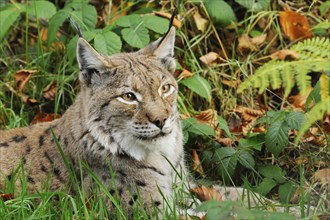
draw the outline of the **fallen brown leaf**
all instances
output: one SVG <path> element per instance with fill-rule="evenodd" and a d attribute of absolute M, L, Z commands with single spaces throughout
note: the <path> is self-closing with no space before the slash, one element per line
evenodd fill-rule
<path fill-rule="evenodd" d="M 52 121 L 61 117 L 61 115 L 59 114 L 49 114 L 42 111 L 41 111 L 37 113 L 34 117 L 31 122 L 31 124 L 34 124 L 39 123 Z"/>
<path fill-rule="evenodd" d="M 255 121 L 259 118 L 263 116 L 264 116 L 264 111 L 260 110 L 252 109 L 245 107 L 241 106 L 237 106 L 234 110 L 235 112 L 243 114 L 242 115 L 243 121 L 247 122 L 251 122 Z"/>
<path fill-rule="evenodd" d="M 259 46 L 263 43 L 264 43 L 267 37 L 267 34 L 261 34 L 257 36 L 252 38 L 251 39 L 252 44 L 255 44 L 253 45 Z"/>
<path fill-rule="evenodd" d="M 18 89 L 19 92 L 21 92 L 24 88 L 27 82 L 28 82 L 32 75 L 33 74 L 37 72 L 36 70 L 29 70 L 24 69 L 20 70 L 15 73 L 15 77 L 16 85 Z"/>
<path fill-rule="evenodd" d="M 280 24 L 285 35 L 292 41 L 297 40 L 301 40 L 312 37 L 312 33 L 311 33 L 307 18 L 303 15 L 293 11 L 282 11 L 284 12 L 280 12 Z"/>
<path fill-rule="evenodd" d="M 195 194 L 196 194 L 197 198 L 201 200 L 202 201 L 214 200 L 218 201 L 222 201 L 222 197 L 220 193 L 213 188 L 208 187 L 204 186 L 199 186 L 201 187 L 198 187 L 190 189 L 191 192 Z"/>
<path fill-rule="evenodd" d="M 262 34 L 253 38 L 251 38 L 247 35 L 249 34 L 243 34 L 238 40 L 238 49 L 242 52 L 245 50 L 253 51 L 257 51 L 259 50 L 259 46 L 265 41 L 267 36 L 266 34 Z"/>
<path fill-rule="evenodd" d="M 39 102 L 35 99 L 31 98 L 30 98 L 25 94 L 24 94 L 21 92 L 16 91 L 14 88 L 7 83 L 4 83 L 4 84 L 9 90 L 20 98 L 21 98 L 21 100 L 25 103 L 27 103 L 34 104 Z"/>
<path fill-rule="evenodd" d="M 50 100 L 54 100 L 56 95 L 56 89 L 57 83 L 58 82 L 54 81 L 53 82 L 49 84 L 44 88 L 42 92 L 43 92 L 43 97 L 46 99 Z"/>
<path fill-rule="evenodd" d="M 158 11 L 154 11 L 153 13 L 158 16 L 168 18 L 166 19 L 171 19 L 172 14 L 165 12 Z M 180 29 L 182 25 L 180 21 L 178 19 L 174 18 L 173 23 L 173 24 L 176 28 Z"/>
<path fill-rule="evenodd" d="M 218 137 L 217 142 L 225 146 L 232 146 L 232 145 L 234 142 L 234 140 L 230 138 L 219 138 Z"/>
<path fill-rule="evenodd" d="M 0 198 L 4 201 L 6 201 L 14 199 L 14 196 L 10 193 L 6 194 L 0 194 Z"/>
<path fill-rule="evenodd" d="M 310 87 L 305 94 L 301 95 L 303 94 L 300 93 L 294 96 L 290 96 L 288 99 L 289 102 L 297 109 L 304 110 L 305 108 L 305 104 L 307 99 L 309 95 L 312 90 L 312 87 Z"/>
<path fill-rule="evenodd" d="M 330 185 L 330 168 L 323 168 L 325 169 L 321 169 L 315 172 L 314 175 L 315 180 L 322 184 L 323 185 Z"/>
<path fill-rule="evenodd" d="M 212 109 L 207 109 L 209 110 L 202 111 L 197 115 L 194 116 L 197 120 L 198 123 L 206 124 L 210 126 L 214 129 L 216 133 L 216 137 L 219 138 L 220 138 L 221 134 L 221 130 L 219 126 L 218 125 L 218 118 L 217 111 L 216 111 Z"/>
<path fill-rule="evenodd" d="M 205 64 L 209 65 L 210 64 L 212 63 L 219 58 L 219 55 L 217 53 L 213 52 L 210 52 L 200 57 L 199 60 Z"/>
<path fill-rule="evenodd" d="M 178 77 L 179 79 L 183 79 L 190 78 L 193 74 L 189 71 L 185 69 L 183 69 L 181 73 L 180 73 Z"/>
<path fill-rule="evenodd" d="M 197 27 L 197 29 L 203 33 L 204 33 L 207 26 L 209 22 L 209 21 L 201 16 L 198 10 L 196 10 L 193 15 L 194 21 Z"/>
<path fill-rule="evenodd" d="M 284 60 L 288 57 L 290 57 L 292 59 L 296 59 L 298 55 L 297 54 L 295 51 L 287 49 L 283 49 L 283 50 L 276 51 L 276 52 L 270 55 L 271 59 L 276 60 Z"/>
<path fill-rule="evenodd" d="M 229 87 L 236 89 L 237 89 L 240 83 L 240 81 L 238 80 L 221 80 L 221 83 L 228 86 Z"/>
<path fill-rule="evenodd" d="M 205 177 L 205 174 L 201 163 L 198 155 L 196 149 L 193 149 L 192 152 L 192 169 L 200 174 L 204 177 Z"/>

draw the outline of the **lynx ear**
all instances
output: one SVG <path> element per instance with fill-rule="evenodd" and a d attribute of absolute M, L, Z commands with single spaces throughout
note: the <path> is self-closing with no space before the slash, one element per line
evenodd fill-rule
<path fill-rule="evenodd" d="M 77 51 L 76 49 L 78 65 L 80 70 L 79 80 L 88 86 L 88 85 L 92 84 L 96 84 L 100 82 L 100 74 L 102 71 L 103 73 L 106 68 L 106 62 L 103 56 L 102 56 L 95 50 L 92 47 L 87 41 L 82 38 L 79 38 L 77 44 Z"/>
<path fill-rule="evenodd" d="M 173 57 L 174 55 L 175 34 L 175 31 L 176 33 L 175 27 L 171 27 L 167 34 L 162 38 L 161 37 L 160 42 L 157 48 L 154 52 L 154 55 L 161 59 L 169 57 Z"/>
<path fill-rule="evenodd" d="M 144 48 L 140 50 L 140 54 L 141 53 L 152 55 L 161 60 L 161 61 L 170 72 L 174 73 L 174 72 L 176 68 L 176 63 L 174 57 L 175 34 L 175 31 L 176 33 L 175 27 L 171 27 L 167 34 L 161 38 L 153 42 Z"/>

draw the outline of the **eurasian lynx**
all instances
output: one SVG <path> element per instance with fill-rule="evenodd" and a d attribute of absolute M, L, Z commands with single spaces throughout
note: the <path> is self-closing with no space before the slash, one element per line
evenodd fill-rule
<path fill-rule="evenodd" d="M 174 57 L 175 28 L 172 27 L 165 36 L 136 52 L 130 53 L 122 53 L 110 56 L 101 55 L 94 50 L 85 39 L 79 38 L 77 46 L 77 55 L 80 72 L 79 77 L 81 86 L 81 90 L 74 103 L 61 118 L 51 122 L 38 124 L 27 127 L 5 131 L 0 131 L 0 189 L 6 178 L 10 179 L 14 170 L 23 162 L 30 192 L 42 189 L 46 179 L 50 177 L 51 189 L 62 189 L 68 186 L 69 174 L 52 134 L 55 133 L 66 156 L 75 167 L 78 176 L 79 172 L 78 159 L 83 160 L 104 184 L 109 187 L 110 194 L 115 192 L 109 185 L 112 177 L 109 171 L 109 163 L 116 177 L 116 187 L 125 207 L 130 210 L 139 191 L 144 207 L 149 208 L 154 205 L 162 207 L 163 203 L 163 197 L 159 191 L 159 188 L 165 197 L 171 197 L 175 172 L 172 166 L 176 169 L 184 168 L 184 161 L 181 126 L 176 104 L 178 86 L 173 75 L 176 66 Z M 92 182 L 84 172 L 83 179 L 86 189 L 91 188 Z M 20 181 L 16 180 L 16 187 L 20 188 Z"/>

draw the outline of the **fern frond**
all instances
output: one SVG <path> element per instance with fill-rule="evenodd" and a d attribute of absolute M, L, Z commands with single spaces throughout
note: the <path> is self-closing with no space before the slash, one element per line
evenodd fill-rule
<path fill-rule="evenodd" d="M 311 125 L 317 121 L 322 119 L 325 112 L 328 112 L 326 113 L 330 114 L 330 97 L 329 95 L 327 99 L 317 103 L 307 114 L 306 112 L 306 120 L 300 130 L 295 140 L 295 143 L 298 143 L 300 139 L 308 129 Z"/>
<path fill-rule="evenodd" d="M 313 39 L 308 39 L 302 42 L 300 42 L 292 46 L 291 49 L 297 52 L 299 61 L 300 60 L 304 60 L 309 58 L 312 57 L 329 58 L 330 45 L 330 41 L 329 38 L 311 38 Z"/>
<path fill-rule="evenodd" d="M 320 78 L 320 90 L 321 100 L 327 100 L 325 99 L 329 98 L 330 88 L 329 83 L 330 85 L 329 77 L 324 73 L 323 72 Z"/>
<path fill-rule="evenodd" d="M 285 90 L 284 97 L 288 96 L 295 83 L 297 84 L 302 94 L 306 92 L 311 85 L 311 77 L 307 74 L 313 71 L 317 72 L 322 71 L 330 71 L 330 67 L 329 63 L 330 57 L 330 40 L 326 38 L 315 38 L 311 39 L 308 39 L 291 47 L 297 54 L 297 59 L 292 61 L 288 61 L 272 60 L 257 69 L 254 74 L 241 84 L 238 89 L 238 93 L 240 93 L 245 89 L 253 87 L 254 88 L 259 88 L 259 93 L 264 92 L 267 87 L 271 87 L 273 89 L 277 89 L 282 86 Z"/>

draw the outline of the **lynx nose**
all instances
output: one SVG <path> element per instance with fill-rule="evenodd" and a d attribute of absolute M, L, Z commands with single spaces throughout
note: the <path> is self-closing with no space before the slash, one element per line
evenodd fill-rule
<path fill-rule="evenodd" d="M 165 123 L 166 119 L 165 117 L 164 119 L 153 121 L 151 122 L 154 123 L 158 128 L 162 129 Z"/>
<path fill-rule="evenodd" d="M 155 118 L 153 118 L 148 115 L 146 116 L 148 117 L 150 122 L 156 125 L 158 128 L 162 129 L 164 125 L 167 118 L 165 116 L 161 117 L 162 116 Z"/>

